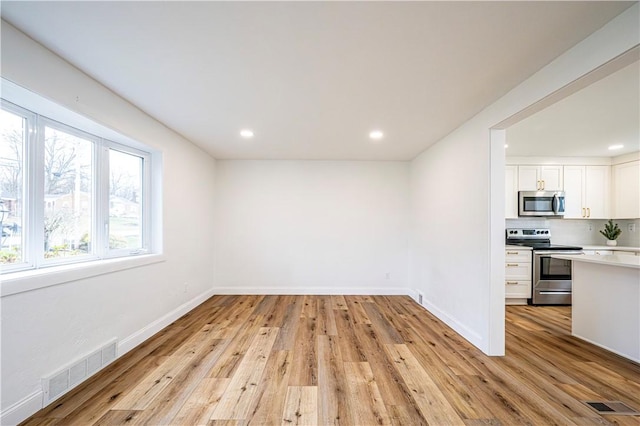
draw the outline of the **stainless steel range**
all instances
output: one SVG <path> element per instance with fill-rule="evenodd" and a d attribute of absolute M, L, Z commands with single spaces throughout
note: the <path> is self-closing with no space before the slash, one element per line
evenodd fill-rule
<path fill-rule="evenodd" d="M 528 303 L 536 305 L 571 305 L 572 273 L 571 261 L 551 258 L 551 254 L 582 254 L 582 247 L 557 245 L 551 244 L 551 230 L 542 228 L 531 229 L 515 228 L 507 228 L 506 233 L 506 243 L 510 245 L 528 246 L 532 248 L 532 293 Z"/>

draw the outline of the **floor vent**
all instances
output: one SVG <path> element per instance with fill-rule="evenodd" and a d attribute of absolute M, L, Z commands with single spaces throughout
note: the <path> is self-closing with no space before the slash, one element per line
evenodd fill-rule
<path fill-rule="evenodd" d="M 67 392 L 114 360 L 117 354 L 117 341 L 115 340 L 86 355 L 77 361 L 69 365 L 49 376 L 42 379 L 43 391 L 43 404 L 45 406 Z"/>
<path fill-rule="evenodd" d="M 585 401 L 583 402 L 596 411 L 600 414 L 605 415 L 630 415 L 634 416 L 636 415 L 640 415 L 640 412 L 637 411 L 620 401 Z"/>
<path fill-rule="evenodd" d="M 417 302 L 421 305 L 423 305 L 423 293 L 419 292 L 417 292 Z"/>

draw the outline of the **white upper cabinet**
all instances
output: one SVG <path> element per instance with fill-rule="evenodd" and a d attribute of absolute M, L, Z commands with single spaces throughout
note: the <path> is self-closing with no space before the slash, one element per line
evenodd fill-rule
<path fill-rule="evenodd" d="M 518 191 L 554 191 L 563 189 L 563 166 L 530 166 L 522 165 L 518 167 Z"/>
<path fill-rule="evenodd" d="M 565 166 L 564 171 L 565 210 L 564 218 L 585 218 L 586 216 L 584 196 L 585 172 L 585 166 Z"/>
<path fill-rule="evenodd" d="M 577 218 L 604 219 L 609 218 L 609 208 L 610 166 L 564 166 L 565 218 Z"/>
<path fill-rule="evenodd" d="M 518 166 L 505 166 L 505 218 L 509 219 L 518 217 L 518 201 L 517 197 L 518 185 Z"/>
<path fill-rule="evenodd" d="M 617 219 L 631 219 L 640 218 L 640 161 L 633 161 L 625 163 L 612 166 L 613 174 L 613 217 Z"/>
<path fill-rule="evenodd" d="M 585 201 L 587 217 L 593 219 L 606 219 L 610 218 L 610 190 L 611 180 L 610 176 L 611 170 L 611 166 L 585 166 Z"/>

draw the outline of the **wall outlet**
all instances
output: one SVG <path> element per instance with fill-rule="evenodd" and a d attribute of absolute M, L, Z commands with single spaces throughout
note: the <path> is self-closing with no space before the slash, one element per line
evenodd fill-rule
<path fill-rule="evenodd" d="M 421 306 L 423 303 L 423 293 L 419 291 L 417 293 L 417 301 Z"/>
<path fill-rule="evenodd" d="M 183 288 L 184 286 L 183 291 L 185 293 L 187 293 L 188 292 L 189 284 L 186 282 L 185 281 Z"/>
<path fill-rule="evenodd" d="M 387 272 L 385 275 L 385 279 L 388 280 L 392 277 L 391 276 L 390 272 Z"/>
<path fill-rule="evenodd" d="M 635 228 L 635 223 L 629 223 L 628 226 L 628 231 L 631 232 L 635 232 L 636 226 Z"/>
<path fill-rule="evenodd" d="M 587 230 L 589 231 L 593 231 L 593 226 L 592 224 L 588 224 L 587 226 Z"/>

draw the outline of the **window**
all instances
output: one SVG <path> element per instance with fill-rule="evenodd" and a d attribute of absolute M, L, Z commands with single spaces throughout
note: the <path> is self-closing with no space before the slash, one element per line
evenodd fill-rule
<path fill-rule="evenodd" d="M 42 201 L 44 206 L 44 259 L 50 260 L 87 255 L 94 253 L 90 243 L 95 225 L 95 218 L 92 207 L 95 203 L 94 190 L 94 141 L 78 132 L 61 125 L 48 122 L 44 126 L 44 162 L 43 166 L 44 186 Z"/>
<path fill-rule="evenodd" d="M 142 201 L 144 195 L 143 186 L 144 158 L 138 155 L 120 151 L 109 148 L 109 250 L 139 250 L 143 248 L 143 205 Z"/>
<path fill-rule="evenodd" d="M 150 252 L 152 246 L 151 235 L 151 151 L 141 150 L 141 144 L 125 144 L 33 112 L 2 99 L 0 111 L 0 218 L 2 233 L 0 244 L 0 266 L 3 273 L 85 261 L 136 255 Z"/>
<path fill-rule="evenodd" d="M 0 131 L 1 135 L 0 156 L 0 222 L 1 228 L 0 247 L 0 263 L 24 264 L 25 241 L 23 237 L 24 221 L 24 172 L 25 168 L 24 159 L 24 153 L 29 132 L 27 128 L 27 120 L 30 116 L 17 108 L 5 108 L 0 109 Z"/>

